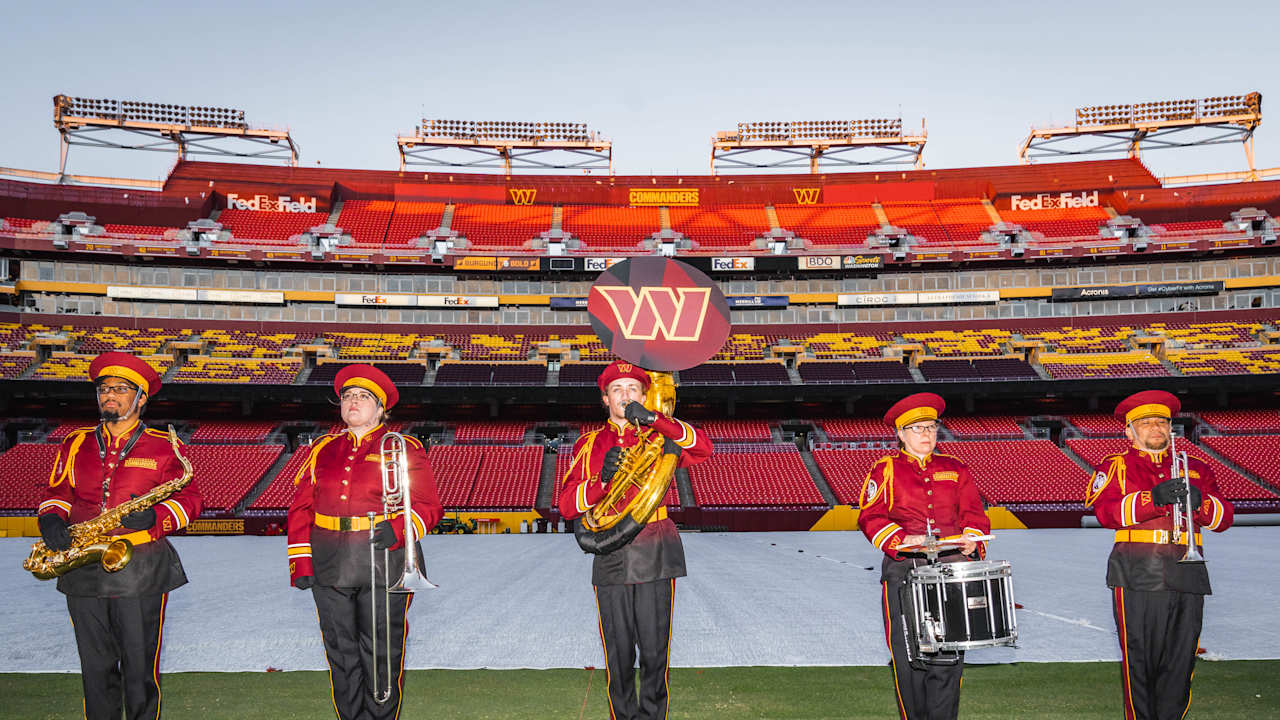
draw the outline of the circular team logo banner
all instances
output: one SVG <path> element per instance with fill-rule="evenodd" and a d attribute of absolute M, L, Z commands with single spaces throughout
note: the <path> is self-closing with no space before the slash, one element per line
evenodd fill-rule
<path fill-rule="evenodd" d="M 635 257 L 614 265 L 598 276 L 589 293 L 588 308 L 593 329 L 605 345 L 621 359 L 653 371 L 678 371 L 703 363 L 717 353 L 726 342 L 730 328 L 728 303 L 719 287 L 705 274 L 685 263 L 662 257 Z"/>

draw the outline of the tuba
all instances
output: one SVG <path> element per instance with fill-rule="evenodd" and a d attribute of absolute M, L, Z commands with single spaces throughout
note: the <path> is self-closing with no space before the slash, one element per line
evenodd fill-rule
<path fill-rule="evenodd" d="M 172 426 L 169 426 L 169 437 L 174 453 L 183 467 L 183 474 L 179 477 L 157 486 L 147 493 L 122 503 L 89 520 L 72 525 L 69 529 L 72 540 L 71 548 L 60 551 L 49 550 L 43 541 L 36 542 L 22 566 L 40 580 L 53 579 L 85 565 L 98 562 L 106 572 L 116 572 L 124 568 L 132 559 L 133 547 L 129 540 L 108 534 L 120 527 L 124 517 L 134 512 L 145 510 L 163 501 L 186 486 L 193 478 L 193 468 L 189 460 L 179 452 L 178 438 Z"/>
<path fill-rule="evenodd" d="M 609 554 L 628 544 L 644 527 L 666 496 L 679 458 L 678 454 L 665 452 L 666 437 L 651 428 L 638 429 L 638 442 L 622 451 L 618 466 L 605 497 L 587 511 L 576 525 L 575 536 L 582 551 L 594 554 Z M 646 409 L 670 416 L 674 412 L 675 388 L 673 376 L 666 372 L 649 372 L 651 382 L 643 403 Z M 636 495 L 624 504 L 624 498 L 634 487 Z"/>

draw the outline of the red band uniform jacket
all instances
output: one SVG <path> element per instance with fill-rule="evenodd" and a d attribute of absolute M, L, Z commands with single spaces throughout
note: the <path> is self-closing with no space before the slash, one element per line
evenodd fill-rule
<path fill-rule="evenodd" d="M 104 425 L 77 429 L 62 440 L 44 497 L 38 507 L 38 514 L 54 512 L 73 524 L 91 520 L 104 512 L 183 475 L 183 469 L 166 433 L 136 422 L 130 429 L 113 437 Z M 156 521 L 150 529 L 134 531 L 120 526 L 110 534 L 126 537 L 134 546 L 131 562 L 115 573 L 106 573 L 97 562 L 77 569 L 58 578 L 57 589 L 67 595 L 97 597 L 128 597 L 166 593 L 188 582 L 177 553 L 165 536 L 182 528 L 198 516 L 202 508 L 201 495 L 194 477 L 185 487 L 154 506 Z"/>
<path fill-rule="evenodd" d="M 388 430 L 380 424 L 358 440 L 350 431 L 328 434 L 314 441 L 310 455 L 295 478 L 296 491 L 288 513 L 288 549 L 291 583 L 304 576 L 313 575 L 316 583 L 336 587 L 362 587 L 370 584 L 370 549 L 367 513 L 375 512 L 375 526 L 383 513 L 382 492 L 381 443 Z M 416 534 L 420 539 L 435 526 L 443 516 L 443 510 L 424 447 L 417 438 L 405 435 L 409 477 L 411 481 L 410 511 Z M 403 571 L 404 557 L 400 550 L 404 542 L 404 520 L 400 507 L 391 508 L 393 525 L 398 541 L 392 548 L 390 574 L 394 582 Z M 360 529 L 329 529 L 320 525 L 339 523 L 341 518 L 355 518 L 365 525 Z M 375 554 L 377 583 L 384 584 L 383 553 L 378 550 Z M 424 567 L 421 548 L 417 547 L 419 567 Z"/>
<path fill-rule="evenodd" d="M 1099 521 L 1105 527 L 1120 530 L 1154 531 L 1165 536 L 1172 530 L 1172 506 L 1158 506 L 1154 504 L 1151 491 L 1157 485 L 1170 479 L 1171 458 L 1168 452 L 1151 453 L 1132 447 L 1125 452 L 1108 456 L 1096 467 L 1086 494 L 1086 504 L 1092 506 Z M 1161 591 L 1168 590 L 1200 594 L 1212 593 L 1205 564 L 1179 563 L 1187 548 L 1182 544 L 1142 542 L 1116 542 L 1108 561 L 1107 586 L 1143 591 Z M 1212 468 L 1199 459 L 1188 456 L 1189 481 L 1201 490 L 1203 500 L 1194 512 L 1197 534 L 1202 530 L 1222 532 L 1232 525 L 1234 514 L 1233 505 L 1220 494 Z"/>
<path fill-rule="evenodd" d="M 684 552 L 675 523 L 668 518 L 651 521 L 629 544 L 611 554 L 594 556 L 592 585 L 632 584 L 686 576 Z M 573 449 L 573 462 L 566 474 L 559 498 L 559 511 L 567 519 L 577 518 L 604 498 L 608 488 L 599 480 L 605 456 L 612 446 L 633 447 L 638 439 L 635 427 L 627 423 L 620 428 L 610 421 L 603 427 L 580 436 Z M 687 423 L 658 413 L 651 427 L 682 448 L 678 467 L 687 467 L 701 462 L 711 455 L 713 447 L 707 436 Z M 637 492 L 633 489 L 626 494 L 617 510 L 627 505 Z"/>
<path fill-rule="evenodd" d="M 991 526 L 969 469 L 956 457 L 935 452 L 922 460 L 899 450 L 877 461 L 869 473 L 861 492 L 859 524 L 866 537 L 891 560 L 899 560 L 898 547 L 907 535 L 925 534 L 930 524 L 937 536 L 944 537 L 962 534 L 987 535 Z M 985 543 L 979 543 L 979 553 L 985 556 Z"/>

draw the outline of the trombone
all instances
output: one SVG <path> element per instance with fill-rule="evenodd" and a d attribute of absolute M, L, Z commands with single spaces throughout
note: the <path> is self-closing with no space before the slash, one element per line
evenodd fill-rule
<path fill-rule="evenodd" d="M 376 550 L 374 546 L 376 513 L 369 512 L 370 569 L 371 575 L 371 641 L 373 698 L 379 704 L 387 702 L 392 695 L 391 638 L 390 605 L 392 593 L 405 594 L 439 587 L 429 581 L 418 562 L 416 529 L 411 514 L 411 479 L 409 473 L 405 438 L 401 433 L 387 432 L 382 439 L 380 447 L 383 517 L 390 520 L 395 512 L 400 511 L 404 525 L 404 569 L 399 579 L 393 586 L 390 575 L 390 550 L 383 548 L 384 582 L 384 634 L 380 641 L 377 631 L 377 603 Z M 385 688 L 379 683 L 378 670 L 380 655 L 385 667 Z"/>
<path fill-rule="evenodd" d="M 1169 442 L 1170 460 L 1170 479 L 1181 479 L 1183 483 L 1183 498 L 1174 505 L 1172 512 L 1172 527 L 1171 538 L 1175 544 L 1186 543 L 1187 548 L 1179 563 L 1203 564 L 1205 560 L 1195 541 L 1196 531 L 1194 516 L 1195 509 L 1192 503 L 1188 457 L 1186 452 L 1176 452 L 1174 444 L 1174 435 L 1171 430 Z"/>

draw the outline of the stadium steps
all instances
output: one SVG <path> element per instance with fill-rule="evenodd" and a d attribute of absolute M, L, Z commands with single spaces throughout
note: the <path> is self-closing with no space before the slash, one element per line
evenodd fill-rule
<path fill-rule="evenodd" d="M 994 206 L 989 199 L 983 198 L 982 201 L 982 205 L 992 223 L 994 224 L 1002 222 L 1002 220 Z"/>
<path fill-rule="evenodd" d="M 450 203 L 445 206 L 442 214 L 440 228 L 446 230 L 450 230 L 456 204 Z"/>
<path fill-rule="evenodd" d="M 549 367 L 546 374 L 546 380 L 544 384 L 547 387 L 559 387 L 559 369 L 552 370 Z"/>
<path fill-rule="evenodd" d="M 278 474 L 282 471 L 294 454 L 286 449 L 267 470 L 260 479 L 248 492 L 242 499 L 231 508 L 230 516 L 240 517 L 245 510 L 267 489 Z"/>
<path fill-rule="evenodd" d="M 37 356 L 34 360 L 24 371 L 14 378 L 16 380 L 23 380 L 30 379 L 46 358 L 41 358 L 37 352 Z"/>
<path fill-rule="evenodd" d="M 917 366 L 908 366 L 909 372 L 915 383 L 926 383 L 927 381 Z"/>
<path fill-rule="evenodd" d="M 881 204 L 877 202 L 872 204 L 872 209 L 876 216 L 882 227 L 891 225 L 887 216 Z"/>
<path fill-rule="evenodd" d="M 308 367 L 304 366 L 300 370 L 297 376 L 294 380 L 292 384 L 297 385 L 305 385 L 315 368 L 313 367 Z"/>
<path fill-rule="evenodd" d="M 563 210 L 563 206 L 557 205 L 552 208 L 552 217 L 551 230 L 556 231 L 562 230 Z"/>
<path fill-rule="evenodd" d="M 1185 375 L 1179 368 L 1165 357 L 1162 357 L 1152 354 L 1168 372 L 1170 376 L 1179 377 Z"/>
<path fill-rule="evenodd" d="M 788 367 L 786 369 L 792 385 L 804 385 L 804 382 L 799 373 L 797 367 Z"/>
<path fill-rule="evenodd" d="M 666 205 L 659 208 L 660 230 L 671 230 L 672 228 L 670 221 L 670 216 L 669 209 Z"/>
<path fill-rule="evenodd" d="M 328 224 L 336 226 L 338 225 L 338 221 L 340 217 L 342 209 L 345 204 L 344 200 L 339 199 L 334 203 L 327 221 Z"/>
<path fill-rule="evenodd" d="M 551 508 L 554 500 L 553 494 L 557 479 L 557 453 L 549 452 L 544 453 L 535 502 L 535 508 Z"/>
<path fill-rule="evenodd" d="M 772 205 L 766 205 L 765 209 L 765 213 L 770 225 L 770 229 L 774 231 L 780 230 L 781 228 L 775 207 Z"/>
<path fill-rule="evenodd" d="M 681 507 L 696 507 L 697 503 L 694 495 L 689 474 L 687 468 L 676 468 L 674 479 L 676 483 L 677 491 Z"/>
<path fill-rule="evenodd" d="M 168 368 L 161 378 L 161 382 L 164 383 L 169 382 L 186 363 L 185 359 L 178 360 L 180 359 L 175 358 L 175 362 Z"/>
<path fill-rule="evenodd" d="M 1092 475 L 1094 468 L 1085 460 L 1074 452 L 1070 447 L 1065 444 L 1065 437 L 1063 443 L 1059 448 L 1063 454 L 1083 469 L 1087 474 Z"/>
<path fill-rule="evenodd" d="M 1256 485 L 1272 493 L 1280 494 L 1280 488 L 1274 486 L 1257 475 L 1236 464 L 1204 443 L 1194 442 L 1195 447 L 1210 457 L 1216 460 Z"/>
<path fill-rule="evenodd" d="M 800 450 L 801 460 L 808 471 L 812 480 L 828 506 L 833 507 L 839 503 L 824 474 L 817 465 L 810 451 L 806 448 Z"/>

